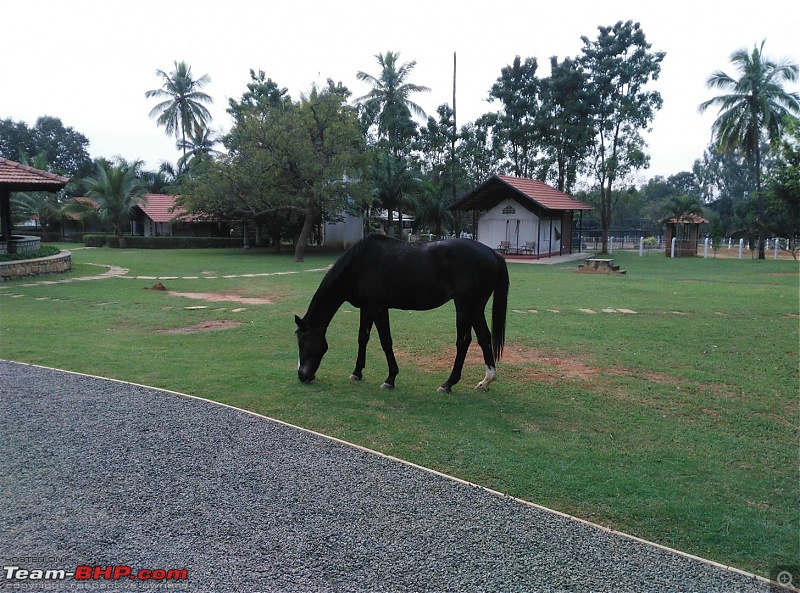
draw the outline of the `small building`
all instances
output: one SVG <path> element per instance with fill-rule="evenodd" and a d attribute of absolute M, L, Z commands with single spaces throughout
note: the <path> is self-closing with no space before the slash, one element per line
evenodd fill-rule
<path fill-rule="evenodd" d="M 183 237 L 214 236 L 219 234 L 219 224 L 197 215 L 191 215 L 176 204 L 178 196 L 165 194 L 144 194 L 142 205 L 134 207 L 131 223 L 131 234 L 143 236 Z"/>
<path fill-rule="evenodd" d="M 540 181 L 496 174 L 449 208 L 455 211 L 471 211 L 476 218 L 477 241 L 507 254 L 538 258 L 562 255 L 572 253 L 572 232 L 576 212 L 582 217 L 582 211 L 593 209 L 589 205 Z M 580 247 L 580 235 L 577 242 Z"/>
<path fill-rule="evenodd" d="M 344 212 L 339 220 L 328 220 L 323 222 L 323 243 L 326 249 L 337 250 L 345 250 L 364 237 L 364 224 L 363 217 Z"/>
<path fill-rule="evenodd" d="M 685 214 L 678 218 L 674 218 L 664 221 L 666 225 L 665 244 L 665 254 L 668 258 L 672 256 L 672 239 L 676 238 L 674 257 L 697 257 L 697 245 L 700 234 L 700 224 L 707 224 L 709 221 L 699 215 L 693 214 Z"/>

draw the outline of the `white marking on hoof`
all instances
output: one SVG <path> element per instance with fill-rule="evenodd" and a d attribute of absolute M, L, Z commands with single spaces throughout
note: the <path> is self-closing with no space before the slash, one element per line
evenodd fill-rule
<path fill-rule="evenodd" d="M 437 390 L 438 393 L 448 393 L 446 394 L 452 393 L 450 388 L 444 387 L 445 386 L 440 386 Z"/>
<path fill-rule="evenodd" d="M 349 378 L 350 380 L 351 381 L 356 382 L 361 380 L 361 378 L 354 374 L 351 374 Z"/>
<path fill-rule="evenodd" d="M 477 385 L 475 389 L 481 391 L 488 391 L 490 383 L 496 379 L 496 369 L 487 365 L 486 368 L 486 374 L 483 380 Z"/>
<path fill-rule="evenodd" d="M 395 386 L 387 382 L 385 382 L 381 385 L 381 389 L 393 389 L 394 387 Z"/>

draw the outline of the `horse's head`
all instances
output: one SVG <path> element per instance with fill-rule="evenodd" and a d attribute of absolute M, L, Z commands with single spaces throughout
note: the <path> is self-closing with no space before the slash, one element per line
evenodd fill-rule
<path fill-rule="evenodd" d="M 326 340 L 324 328 L 312 328 L 302 319 L 295 315 L 297 328 L 296 333 L 299 348 L 298 369 L 297 371 L 299 380 L 304 383 L 309 383 L 314 380 L 316 372 L 320 365 L 322 359 L 328 348 L 328 344 Z"/>

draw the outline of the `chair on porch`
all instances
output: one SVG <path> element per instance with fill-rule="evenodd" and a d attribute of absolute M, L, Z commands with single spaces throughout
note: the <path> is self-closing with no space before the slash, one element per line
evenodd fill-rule
<path fill-rule="evenodd" d="M 524 246 L 520 248 L 521 254 L 526 255 L 534 255 L 536 251 L 536 242 L 532 241 L 527 241 Z"/>
<path fill-rule="evenodd" d="M 510 242 L 508 241 L 501 241 L 499 246 L 498 246 L 496 250 L 501 253 L 505 254 L 509 253 L 510 247 Z"/>

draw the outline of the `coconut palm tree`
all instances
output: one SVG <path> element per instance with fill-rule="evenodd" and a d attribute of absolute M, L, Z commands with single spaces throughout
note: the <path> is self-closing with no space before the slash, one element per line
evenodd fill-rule
<path fill-rule="evenodd" d="M 212 98 L 200 90 L 211 81 L 209 75 L 204 75 L 196 80 L 192 78 L 191 67 L 183 62 L 175 62 L 175 70 L 168 74 L 162 70 L 157 70 L 156 74 L 162 78 L 163 88 L 150 90 L 145 93 L 146 98 L 154 98 L 164 99 L 152 108 L 150 118 L 156 118 L 157 123 L 165 128 L 165 132 L 169 135 L 174 134 L 183 149 L 183 155 L 185 161 L 187 148 L 186 141 L 186 134 L 191 134 L 194 123 L 199 123 L 205 128 L 212 118 L 204 103 L 213 103 Z"/>
<path fill-rule="evenodd" d="M 194 161 L 221 153 L 213 148 L 219 141 L 208 127 L 204 126 L 199 122 L 195 121 L 192 126 L 192 130 L 185 141 L 178 142 L 178 147 L 183 149 L 184 155 L 178 162 L 179 171 L 186 171 Z"/>
<path fill-rule="evenodd" d="M 756 195 L 759 224 L 763 227 L 765 212 L 765 200 L 761 193 L 761 147 L 763 140 L 773 144 L 781 138 L 786 118 L 796 117 L 800 112 L 800 93 L 785 91 L 783 84 L 789 82 L 796 82 L 798 78 L 798 64 L 787 60 L 775 61 L 763 56 L 764 40 L 760 46 L 754 46 L 752 53 L 743 48 L 734 52 L 729 59 L 738 73 L 738 79 L 721 71 L 714 72 L 707 81 L 707 87 L 722 90 L 723 94 L 702 103 L 698 108 L 702 112 L 713 106 L 719 107 L 719 114 L 712 127 L 712 131 L 719 147 L 728 152 L 743 150 L 747 160 L 755 167 Z M 759 235 L 759 259 L 764 259 L 764 237 Z"/>
<path fill-rule="evenodd" d="M 382 71 L 376 76 L 360 71 L 356 75 L 358 80 L 367 83 L 373 87 L 368 94 L 356 99 L 357 104 L 362 105 L 368 124 L 377 123 L 379 137 L 387 138 L 393 144 L 409 135 L 414 127 L 411 117 L 412 114 L 422 117 L 426 117 L 424 110 L 410 99 L 411 94 L 431 91 L 426 87 L 408 82 L 408 78 L 416 65 L 416 61 L 398 64 L 400 53 L 388 51 L 386 53 L 374 55 Z"/>
<path fill-rule="evenodd" d="M 94 200 L 98 205 L 98 214 L 101 220 L 110 222 L 119 238 L 119 247 L 125 247 L 124 234 L 131 216 L 131 212 L 134 207 L 144 203 L 145 186 L 141 183 L 136 174 L 136 167 L 124 164 L 114 165 L 99 159 L 97 163 L 95 175 L 84 180 L 84 187 L 86 191 L 86 196 Z"/>

